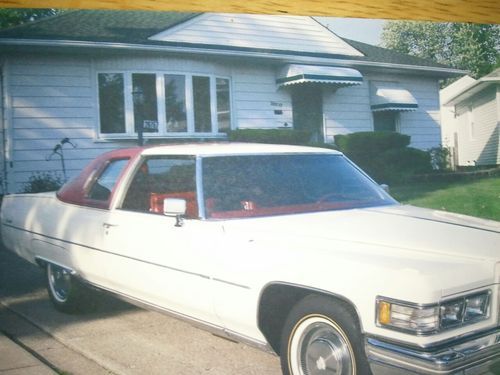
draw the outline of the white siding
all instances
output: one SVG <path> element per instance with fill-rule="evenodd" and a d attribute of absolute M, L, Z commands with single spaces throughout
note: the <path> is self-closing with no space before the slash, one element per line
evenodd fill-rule
<path fill-rule="evenodd" d="M 497 90 L 494 86 L 478 94 L 456 106 L 458 135 L 459 156 L 459 165 L 465 166 L 470 165 L 491 165 L 500 164 L 499 143 L 499 111 L 497 101 Z"/>
<path fill-rule="evenodd" d="M 157 55 L 149 55 L 145 56 L 137 55 L 130 55 L 126 56 L 115 56 L 96 58 L 93 59 L 93 66 L 95 71 L 121 71 L 144 72 L 171 72 L 199 74 L 230 75 L 230 65 L 225 62 L 220 62 L 216 59 L 205 58 L 199 59 L 195 59 L 171 57 L 161 57 Z"/>
<path fill-rule="evenodd" d="M 233 87 L 233 96 L 235 123 L 235 128 L 263 128 L 292 127 L 293 123 L 292 108 L 290 92 L 286 89 L 278 89 L 276 82 L 276 72 L 274 68 L 270 67 L 260 67 L 250 65 L 241 65 L 234 68 L 232 73 Z"/>
<path fill-rule="evenodd" d="M 460 92 L 476 82 L 476 80 L 469 76 L 465 76 L 440 90 L 440 105 L 442 140 L 443 146 L 451 148 L 455 147 L 454 135 L 457 130 L 456 125 L 457 127 L 455 116 L 455 109 L 453 105 L 443 105 Z"/>
<path fill-rule="evenodd" d="M 199 45 L 211 45 L 215 44 L 232 47 L 290 51 L 324 53 L 357 56 L 363 56 L 360 52 L 353 48 L 311 17 L 266 15 L 224 14 L 204 14 L 175 28 L 170 29 L 149 39 L 155 40 L 188 43 Z"/>
<path fill-rule="evenodd" d="M 439 92 L 439 85 L 438 80 L 420 77 L 406 77 L 402 76 L 396 78 L 400 84 L 410 91 L 417 101 L 419 106 L 417 110 L 413 112 L 401 112 L 400 117 L 400 132 L 411 136 L 411 142 L 410 146 L 425 150 L 431 148 L 440 146 L 441 142 L 440 115 Z"/>
<path fill-rule="evenodd" d="M 390 81 L 397 82 L 414 96 L 418 102 L 419 108 L 413 112 L 400 112 L 399 118 L 400 122 L 400 132 L 411 136 L 411 146 L 425 150 L 439 145 L 441 141 L 438 84 L 437 80 L 418 77 L 395 75 L 381 75 L 366 73 L 362 85 L 339 89 L 335 91 L 331 91 L 325 88 L 324 101 L 324 109 L 327 141 L 332 141 L 335 135 L 363 131 L 373 131 L 373 116 L 370 105 L 369 81 L 373 80 L 380 81 Z"/>
<path fill-rule="evenodd" d="M 110 145 L 94 143 L 96 119 L 95 97 L 92 79 L 90 59 L 86 58 L 19 55 L 9 59 L 9 77 L 7 90 L 10 103 L 10 110 L 8 116 L 9 136 L 12 147 L 9 160 L 12 164 L 9 185 L 9 192 L 20 191 L 31 176 L 38 172 L 52 171 L 63 177 L 60 159 L 55 155 L 50 162 L 46 160 L 54 148 L 63 138 L 67 137 L 78 146 L 76 150 L 66 145 L 63 149 L 67 173 L 69 177 L 75 174 L 90 160 L 105 150 L 114 148 Z"/>
<path fill-rule="evenodd" d="M 365 79 L 362 85 L 336 89 L 332 86 L 325 86 L 323 93 L 324 100 L 323 107 L 326 135 L 327 142 L 334 142 L 334 135 L 373 130 L 368 84 Z"/>

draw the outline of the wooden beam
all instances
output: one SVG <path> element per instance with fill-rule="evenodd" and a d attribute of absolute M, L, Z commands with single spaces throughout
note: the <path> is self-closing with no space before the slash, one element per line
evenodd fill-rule
<path fill-rule="evenodd" d="M 399 19 L 463 22 L 486 23 L 500 23 L 500 0 L 346 0 L 254 0 L 250 1 L 232 0 L 68 0 L 0 0 L 0 8 L 60 8 L 154 10 L 176 11 L 215 12 L 241 13 L 286 14 L 326 16 L 364 18 Z"/>

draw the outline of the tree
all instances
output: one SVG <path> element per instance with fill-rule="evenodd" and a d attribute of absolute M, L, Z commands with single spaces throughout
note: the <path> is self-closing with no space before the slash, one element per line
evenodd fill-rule
<path fill-rule="evenodd" d="M 11 27 L 22 24 L 28 22 L 34 21 L 42 18 L 55 15 L 61 12 L 60 10 L 52 9 L 0 9 L 0 28 L 4 28 Z"/>
<path fill-rule="evenodd" d="M 478 78 L 492 71 L 499 60 L 500 38 L 500 26 L 487 24 L 422 22 L 412 21 L 388 21 L 384 26 L 381 38 L 383 46 L 404 53 L 428 59 L 460 69 L 469 71 L 472 76 Z"/>

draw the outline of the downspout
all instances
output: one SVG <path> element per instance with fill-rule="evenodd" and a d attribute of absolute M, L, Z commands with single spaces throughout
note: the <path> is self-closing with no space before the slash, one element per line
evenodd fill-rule
<path fill-rule="evenodd" d="M 2 136 L 2 167 L 1 186 L 2 190 L 1 194 L 3 195 L 8 192 L 8 184 L 7 180 L 8 176 L 7 171 L 8 166 L 7 163 L 7 138 L 5 112 L 5 107 L 6 103 L 5 99 L 4 80 L 4 65 L 0 65 L 0 120 Z"/>

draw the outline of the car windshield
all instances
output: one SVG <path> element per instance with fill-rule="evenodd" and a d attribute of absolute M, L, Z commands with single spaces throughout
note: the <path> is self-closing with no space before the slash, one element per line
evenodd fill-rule
<path fill-rule="evenodd" d="M 214 219 L 251 217 L 334 210 L 367 207 L 395 204 L 396 202 L 377 185 L 341 155 L 331 154 L 285 154 L 283 155 L 257 155 L 208 157 L 203 159 L 203 186 L 206 217 Z"/>

